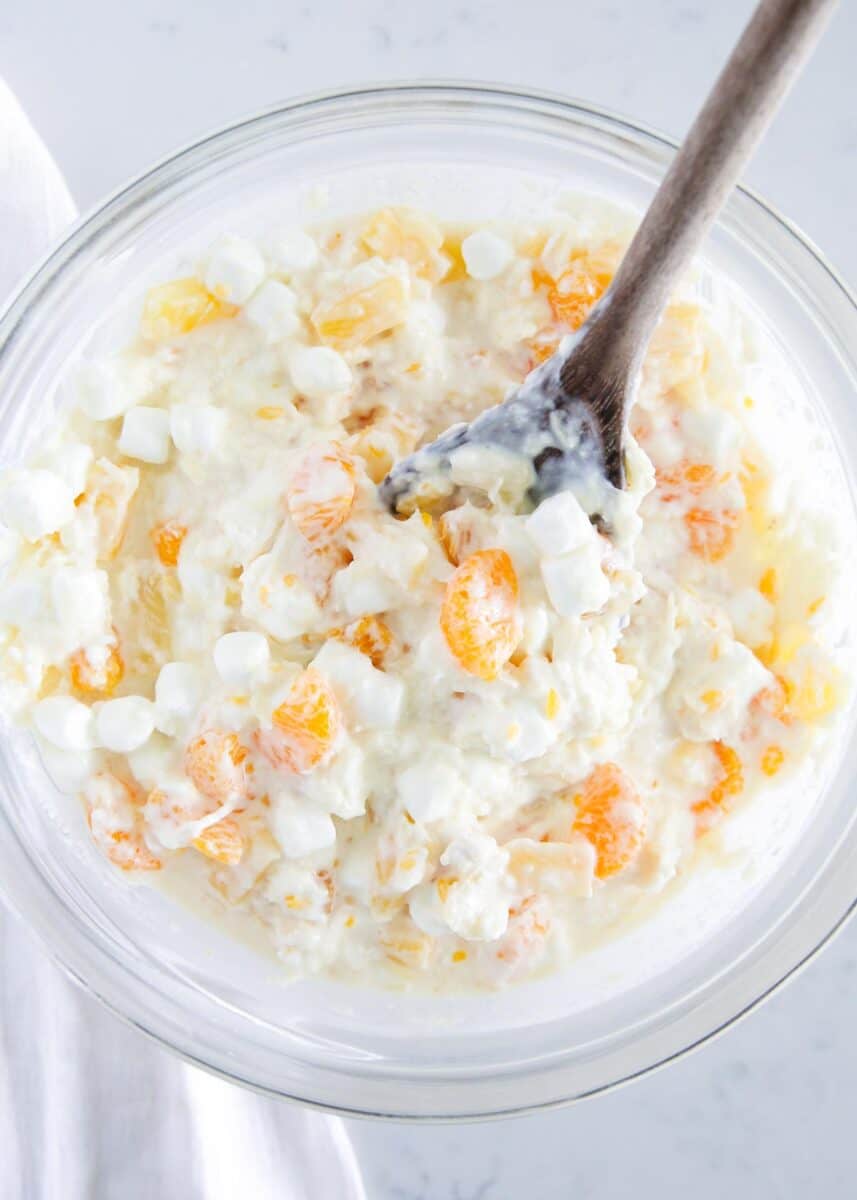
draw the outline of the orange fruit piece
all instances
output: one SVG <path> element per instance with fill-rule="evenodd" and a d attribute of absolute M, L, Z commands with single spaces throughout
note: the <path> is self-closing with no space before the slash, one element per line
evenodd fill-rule
<path fill-rule="evenodd" d="M 177 567 L 181 547 L 188 531 L 187 527 L 171 520 L 163 523 L 153 528 L 150 535 L 157 557 L 164 566 Z"/>
<path fill-rule="evenodd" d="M 376 668 L 382 669 L 386 653 L 392 645 L 393 635 L 388 625 L 377 615 L 368 615 L 346 626 L 338 636 L 352 646 L 368 657 Z"/>
<path fill-rule="evenodd" d="M 292 519 L 300 532 L 308 541 L 315 541 L 333 533 L 347 520 L 353 506 L 356 493 L 355 466 L 337 444 L 327 444 L 310 450 L 293 476 L 287 492 L 287 506 Z"/>
<path fill-rule="evenodd" d="M 489 549 L 475 552 L 463 561 L 448 581 L 440 615 L 440 625 L 450 651 L 464 669 L 486 681 L 495 679 L 514 651 L 520 635 L 518 608 L 518 580 L 511 558 L 505 550 Z"/>
<path fill-rule="evenodd" d="M 124 675 L 124 662 L 117 643 L 105 647 L 105 656 L 100 656 L 94 661 L 83 648 L 75 652 L 70 659 L 70 675 L 73 688 L 84 696 L 93 697 L 103 697 L 113 693 Z"/>
<path fill-rule="evenodd" d="M 706 796 L 694 804 L 692 810 L 697 818 L 697 826 L 699 833 L 707 830 L 729 811 L 732 799 L 743 791 L 744 783 L 743 766 L 738 752 L 721 741 L 712 742 L 712 749 L 717 759 L 719 770 L 718 778 Z"/>
<path fill-rule="evenodd" d="M 716 484 L 718 478 L 714 467 L 707 463 L 695 462 L 683 462 L 672 468 L 665 470 L 658 470 L 656 474 L 662 500 L 669 501 L 677 499 L 683 492 L 693 495 L 699 495 L 707 488 Z"/>
<path fill-rule="evenodd" d="M 202 795 L 220 804 L 224 803 L 237 794 L 243 796 L 247 795 L 246 761 L 247 751 L 235 733 L 211 728 L 196 736 L 187 746 L 184 759 L 184 769 L 187 776 Z"/>
<path fill-rule="evenodd" d="M 130 785 L 109 772 L 102 772 L 92 777 L 85 786 L 83 796 L 87 809 L 87 821 L 94 841 L 112 864 L 126 871 L 153 871 L 161 868 L 161 861 L 146 847 L 139 825 L 138 795 Z"/>
<path fill-rule="evenodd" d="M 759 691 L 753 698 L 751 702 L 751 709 L 761 712 L 785 724 L 791 724 L 794 718 L 789 711 L 789 688 L 783 679 L 775 674 L 772 685 Z"/>
<path fill-rule="evenodd" d="M 707 509 L 693 508 L 685 515 L 684 520 L 689 536 L 691 550 L 707 562 L 716 563 L 726 557 L 733 547 L 740 518 L 738 513 L 732 510 L 725 510 L 719 513 Z"/>
<path fill-rule="evenodd" d="M 558 350 L 559 340 L 551 331 L 546 331 L 527 341 L 526 345 L 530 353 L 528 370 L 531 370 L 545 361 Z"/>
<path fill-rule="evenodd" d="M 586 837 L 596 851 L 595 876 L 603 880 L 625 869 L 637 856 L 644 842 L 646 818 L 645 808 L 632 780 L 614 763 L 604 763 L 595 767 L 584 782 L 581 792 L 574 797 L 576 812 L 572 829 Z"/>
<path fill-rule="evenodd" d="M 178 335 L 187 334 L 196 328 L 217 320 L 234 317 L 239 311 L 238 307 L 227 302 L 208 290 L 200 280 L 194 277 L 185 277 L 152 288 L 146 293 L 141 321 L 141 332 L 143 337 L 152 341 L 168 340 Z"/>
<path fill-rule="evenodd" d="M 204 829 L 193 841 L 193 846 L 207 857 L 225 865 L 234 865 L 241 861 L 244 847 L 243 839 L 238 823 L 230 818 L 225 818 Z"/>
<path fill-rule="evenodd" d="M 529 895 L 520 904 L 510 909 L 509 916 L 509 925 L 496 954 L 497 958 L 511 966 L 517 966 L 536 959 L 543 946 L 551 924 L 550 912 L 545 898 L 535 895 Z"/>
<path fill-rule="evenodd" d="M 772 777 L 778 773 L 782 766 L 785 758 L 782 748 L 775 744 L 772 744 L 763 751 L 760 762 L 761 771 L 770 777 Z"/>
<path fill-rule="evenodd" d="M 574 331 L 582 326 L 592 309 L 607 289 L 612 279 L 613 271 L 586 251 L 573 254 L 569 266 L 557 280 L 551 282 L 548 289 L 548 300 L 556 320 Z"/>
<path fill-rule="evenodd" d="M 326 679 L 312 667 L 307 667 L 295 680 L 287 697 L 272 714 L 272 729 L 259 731 L 256 736 L 256 743 L 260 751 L 272 766 L 292 773 L 306 774 L 322 763 L 330 754 L 342 728 L 341 714 L 336 697 Z"/>

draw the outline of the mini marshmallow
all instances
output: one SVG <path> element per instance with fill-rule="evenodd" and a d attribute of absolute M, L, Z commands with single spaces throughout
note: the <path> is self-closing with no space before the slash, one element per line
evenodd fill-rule
<path fill-rule="evenodd" d="M 223 410 L 211 405 L 202 405 L 182 403 L 173 405 L 169 411 L 169 421 L 170 435 L 176 447 L 182 454 L 203 459 L 210 457 L 218 448 L 222 442 L 227 423 L 227 415 Z"/>
<path fill-rule="evenodd" d="M 109 586 L 107 574 L 102 570 L 61 567 L 53 575 L 50 582 L 52 603 L 57 623 L 71 633 L 81 644 L 96 640 L 107 632 L 109 625 Z"/>
<path fill-rule="evenodd" d="M 285 275 L 308 269 L 318 261 L 318 248 L 314 240 L 301 229 L 282 231 L 272 242 L 269 248 L 269 259 L 275 271 Z"/>
<path fill-rule="evenodd" d="M 497 277 L 510 263 L 514 255 L 513 249 L 508 241 L 487 230 L 482 230 L 472 234 L 463 240 L 461 248 L 464 261 L 469 275 L 476 280 L 487 280 Z"/>
<path fill-rule="evenodd" d="M 199 671 L 189 663 L 179 662 L 169 662 L 161 668 L 155 687 L 155 722 L 158 729 L 167 734 L 174 735 L 182 723 L 190 719 L 195 713 L 201 699 L 203 687 Z"/>
<path fill-rule="evenodd" d="M 260 329 L 267 341 L 274 342 L 292 334 L 299 328 L 300 320 L 297 311 L 297 297 L 291 288 L 277 280 L 267 280 L 250 299 L 244 310 L 247 319 Z"/>
<path fill-rule="evenodd" d="M 528 534 L 544 556 L 555 556 L 565 554 L 593 540 L 597 535 L 588 517 L 574 495 L 569 492 L 560 492 L 543 501 L 527 519 L 525 525 Z"/>
<path fill-rule="evenodd" d="M 108 362 L 83 363 L 77 372 L 75 381 L 77 406 L 92 419 L 97 421 L 113 419 L 124 414 L 135 402 L 134 391 L 121 381 L 114 367 Z"/>
<path fill-rule="evenodd" d="M 329 395 L 345 392 L 351 386 L 352 378 L 350 369 L 344 358 L 336 351 L 326 346 L 299 347 L 292 352 L 289 361 L 289 368 L 293 384 L 299 392 L 311 399 L 321 399 Z"/>
<path fill-rule="evenodd" d="M 0 519 L 8 527 L 30 541 L 37 540 L 60 529 L 71 520 L 75 512 L 73 491 L 66 482 L 53 472 L 40 469 L 21 469 L 8 472 L 0 485 Z"/>
<path fill-rule="evenodd" d="M 265 276 L 265 265 L 261 254 L 252 242 L 236 236 L 228 234 L 218 239 L 211 248 L 204 277 L 205 286 L 218 296 L 232 303 L 240 305 L 244 304 L 261 284 Z"/>
<path fill-rule="evenodd" d="M 128 753 L 143 745 L 151 735 L 155 726 L 155 706 L 144 697 L 131 695 L 103 703 L 96 714 L 96 733 L 99 744 L 105 749 L 117 753 Z"/>
<path fill-rule="evenodd" d="M 401 772 L 396 779 L 396 792 L 399 801 L 414 820 L 422 823 L 447 817 L 462 793 L 462 781 L 458 772 L 445 763 L 424 761 Z"/>
<path fill-rule="evenodd" d="M 270 659 L 269 643 L 263 634 L 251 631 L 236 631 L 221 636 L 215 644 L 213 654 L 216 669 L 222 680 L 228 685 L 242 687 L 249 686 L 263 676 Z"/>
<path fill-rule="evenodd" d="M 88 471 L 94 457 L 92 449 L 83 443 L 70 442 L 63 445 L 42 459 L 43 465 L 64 480 L 76 498 L 85 491 Z"/>
<path fill-rule="evenodd" d="M 153 464 L 163 464 L 168 460 L 170 448 L 170 415 L 166 410 L 145 406 L 138 406 L 126 412 L 118 445 L 120 452 L 129 457 Z"/>
<path fill-rule="evenodd" d="M 575 617 L 599 611 L 609 599 L 610 584 L 601 567 L 599 546 L 592 544 L 565 555 L 542 559 L 541 570 L 544 583 L 553 608 L 560 616 Z"/>
<path fill-rule="evenodd" d="M 298 859 L 334 844 L 336 840 L 336 828 L 330 815 L 309 804 L 287 797 L 272 797 L 270 820 L 272 830 L 285 858 Z"/>
<path fill-rule="evenodd" d="M 373 666 L 369 658 L 358 650 L 334 639 L 329 639 L 313 660 L 313 664 L 333 685 L 337 693 L 345 702 L 355 725 L 370 728 L 389 728 L 396 724 L 400 716 L 404 699 L 404 686 L 402 680 L 378 670 Z"/>
<path fill-rule="evenodd" d="M 49 744 L 61 750 L 70 751 L 81 751 L 90 749 L 93 744 L 93 713 L 89 707 L 68 696 L 53 696 L 42 700 L 34 707 L 33 718 L 37 731 Z"/>

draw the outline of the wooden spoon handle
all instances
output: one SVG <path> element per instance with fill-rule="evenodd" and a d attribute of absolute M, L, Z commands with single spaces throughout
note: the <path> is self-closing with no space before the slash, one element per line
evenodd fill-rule
<path fill-rule="evenodd" d="M 762 0 L 756 10 L 673 161 L 625 255 L 605 300 L 598 308 L 579 345 L 590 361 L 599 362 L 606 377 L 627 378 L 639 368 L 651 335 L 677 278 L 689 263 L 772 118 L 780 102 L 817 41 L 837 0 Z"/>

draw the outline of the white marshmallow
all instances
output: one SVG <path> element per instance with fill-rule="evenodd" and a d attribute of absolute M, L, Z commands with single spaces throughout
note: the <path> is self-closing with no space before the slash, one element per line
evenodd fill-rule
<path fill-rule="evenodd" d="M 217 240 L 211 248 L 203 280 L 210 291 L 232 303 L 240 305 L 246 302 L 263 281 L 265 274 L 265 265 L 261 254 L 252 242 L 234 235 L 226 234 Z"/>
<path fill-rule="evenodd" d="M 170 443 L 170 415 L 166 410 L 145 406 L 138 406 L 126 412 L 118 445 L 119 449 L 124 455 L 152 464 L 164 464 L 169 457 Z"/>
<path fill-rule="evenodd" d="M 312 267 L 318 261 L 318 248 L 314 240 L 301 229 L 282 231 L 270 244 L 268 255 L 274 271 L 287 275 Z"/>
<path fill-rule="evenodd" d="M 343 393 L 351 386 L 352 378 L 350 368 L 342 356 L 331 348 L 322 346 L 296 348 L 289 357 L 289 371 L 296 390 L 311 399 L 321 399 L 331 394 Z"/>
<path fill-rule="evenodd" d="M 222 680 L 230 686 L 246 687 L 263 677 L 270 660 L 270 651 L 268 642 L 263 634 L 251 631 L 236 631 L 222 635 L 215 644 L 213 654 L 216 669 Z"/>
<path fill-rule="evenodd" d="M 88 471 L 94 457 L 92 449 L 84 443 L 68 442 L 42 458 L 42 465 L 56 474 L 66 482 L 75 498 L 81 495 L 85 490 Z"/>
<path fill-rule="evenodd" d="M 397 798 L 412 818 L 421 823 L 440 819 L 448 816 L 462 792 L 462 781 L 458 772 L 445 763 L 423 761 L 399 773 L 396 782 Z"/>
<path fill-rule="evenodd" d="M 60 750 L 79 751 L 91 749 L 93 742 L 93 713 L 89 707 L 68 696 L 54 696 L 41 700 L 33 709 L 33 719 L 38 733 L 49 743 Z"/>
<path fill-rule="evenodd" d="M 575 617 L 599 611 L 609 599 L 610 591 L 609 581 L 601 569 L 601 554 L 598 545 L 590 544 L 568 554 L 542 559 L 541 564 L 542 577 L 551 603 L 556 612 L 562 616 Z"/>
<path fill-rule="evenodd" d="M 0 485 L 0 519 L 8 527 L 27 539 L 33 541 L 59 530 L 73 518 L 75 512 L 73 492 L 67 483 L 53 472 L 41 469 L 8 471 Z"/>
<path fill-rule="evenodd" d="M 273 342 L 293 334 L 301 324 L 297 309 L 297 297 L 293 290 L 286 285 L 276 280 L 266 280 L 245 306 L 246 317 L 262 331 L 268 341 Z"/>
<path fill-rule="evenodd" d="M 123 414 L 135 403 L 136 397 L 133 390 L 124 383 L 111 363 L 102 361 L 82 364 L 75 377 L 77 406 L 87 415 L 96 421 L 113 419 Z"/>
<path fill-rule="evenodd" d="M 332 639 L 326 642 L 313 661 L 313 665 L 332 683 L 337 693 L 343 700 L 355 725 L 370 728 L 389 728 L 395 725 L 400 717 L 404 698 L 404 686 L 401 680 L 376 669 L 368 657 L 358 650 L 341 642 Z"/>
<path fill-rule="evenodd" d="M 155 707 L 151 702 L 140 696 L 133 695 L 105 702 L 100 707 L 96 716 L 96 733 L 99 743 L 103 748 L 118 753 L 127 753 L 136 749 L 145 743 L 153 732 L 155 725 Z"/>
<path fill-rule="evenodd" d="M 525 522 L 527 533 L 544 556 L 555 556 L 565 554 L 595 539 L 597 535 L 588 517 L 573 494 L 569 492 L 560 492 L 543 501 Z"/>
<path fill-rule="evenodd" d="M 331 817 L 311 804 L 286 796 L 273 796 L 270 812 L 270 825 L 285 857 L 298 859 L 334 844 L 336 840 L 336 828 Z"/>
<path fill-rule="evenodd" d="M 172 406 L 169 412 L 170 435 L 176 447 L 182 454 L 203 459 L 210 457 L 218 448 L 222 442 L 227 423 L 227 415 L 223 410 L 214 406 L 181 403 Z"/>
<path fill-rule="evenodd" d="M 513 248 L 507 240 L 487 230 L 474 232 L 464 239 L 461 246 L 462 254 L 468 273 L 472 278 L 479 280 L 488 280 L 496 277 L 509 265 L 514 255 Z"/>
<path fill-rule="evenodd" d="M 107 632 L 109 625 L 109 604 L 108 577 L 105 571 L 63 567 L 56 571 L 51 578 L 51 598 L 57 623 L 81 644 L 96 640 Z"/>
<path fill-rule="evenodd" d="M 182 723 L 191 719 L 196 712 L 202 696 L 203 686 L 199 671 L 189 663 L 179 662 L 166 663 L 161 669 L 155 687 L 155 722 L 158 729 L 169 735 L 176 735 Z"/>

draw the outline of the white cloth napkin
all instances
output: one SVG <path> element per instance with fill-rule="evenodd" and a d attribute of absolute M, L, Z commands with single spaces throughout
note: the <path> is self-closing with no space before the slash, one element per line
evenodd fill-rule
<path fill-rule="evenodd" d="M 0 908 L 0 1200 L 262 1200 L 366 1200 L 352 1146 L 341 1121 L 256 1096 L 181 1063 L 107 1012 L 63 976 L 19 920 Z M 6 86 L 0 81 L 0 308 L 16 283 L 75 216 L 74 204 L 58 169 Z"/>

